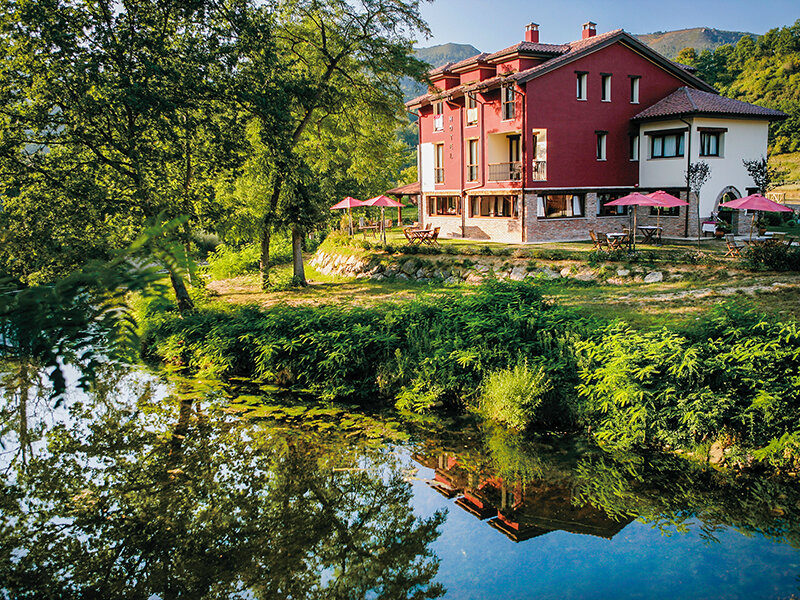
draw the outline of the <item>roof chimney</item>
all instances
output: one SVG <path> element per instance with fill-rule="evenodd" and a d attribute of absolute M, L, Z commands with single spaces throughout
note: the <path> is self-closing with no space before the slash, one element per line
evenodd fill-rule
<path fill-rule="evenodd" d="M 539 43 L 539 24 L 531 22 L 526 26 L 525 37 L 525 42 Z"/>
<path fill-rule="evenodd" d="M 584 22 L 583 26 L 582 35 L 582 39 L 585 39 L 596 36 L 596 23 L 589 21 L 585 23 Z"/>

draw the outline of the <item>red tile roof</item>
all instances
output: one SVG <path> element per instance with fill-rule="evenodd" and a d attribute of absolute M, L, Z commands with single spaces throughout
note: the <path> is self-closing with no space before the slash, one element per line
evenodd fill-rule
<path fill-rule="evenodd" d="M 767 108 L 687 87 L 682 87 L 663 99 L 634 116 L 632 120 L 640 121 L 682 115 L 698 115 L 703 114 L 762 117 L 770 120 L 787 118 L 786 114 L 780 111 Z"/>
<path fill-rule="evenodd" d="M 569 50 L 569 44 L 548 44 L 523 41 L 507 48 L 487 55 L 487 60 L 489 61 L 511 54 L 518 52 L 524 54 L 561 54 Z"/>
<path fill-rule="evenodd" d="M 586 54 L 594 51 L 600 47 L 621 41 L 631 46 L 637 51 L 647 55 L 689 83 L 713 92 L 714 88 L 691 73 L 689 68 L 667 59 L 621 29 L 618 29 L 561 45 L 521 42 L 513 46 L 486 56 L 486 62 L 516 52 L 548 52 L 555 55 L 532 68 L 506 75 L 500 75 L 474 84 L 457 86 L 441 93 L 424 95 L 405 103 L 409 107 L 418 106 L 426 100 L 430 101 L 448 97 L 457 97 L 465 91 L 481 90 L 512 82 L 523 83 L 560 67 Z M 429 73 L 433 75 L 452 69 L 454 65 L 450 63 Z M 477 60 L 479 55 L 472 58 Z"/>

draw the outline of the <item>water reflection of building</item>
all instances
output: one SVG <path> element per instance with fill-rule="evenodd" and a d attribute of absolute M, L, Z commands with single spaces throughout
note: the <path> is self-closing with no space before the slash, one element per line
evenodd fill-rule
<path fill-rule="evenodd" d="M 558 530 L 585 535 L 592 535 L 610 540 L 634 519 L 630 518 L 619 521 L 611 518 L 601 509 L 587 503 L 580 505 L 573 504 L 572 493 L 568 485 L 541 480 L 513 483 L 505 481 L 500 477 L 489 475 L 471 470 L 460 464 L 456 455 L 445 453 L 426 455 L 417 453 L 413 457 L 418 463 L 434 470 L 434 478 L 426 483 L 434 490 L 450 499 L 455 498 L 455 504 L 481 520 L 488 520 L 488 524 L 517 543 Z"/>

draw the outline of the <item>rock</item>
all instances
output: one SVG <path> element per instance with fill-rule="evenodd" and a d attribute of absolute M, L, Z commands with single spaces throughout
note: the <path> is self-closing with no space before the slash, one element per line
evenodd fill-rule
<path fill-rule="evenodd" d="M 617 269 L 616 273 L 618 277 L 628 277 L 630 274 L 630 270 L 628 269 Z"/>
<path fill-rule="evenodd" d="M 399 273 L 395 276 L 395 279 L 403 281 L 408 281 L 411 279 L 408 275 L 403 272 Z"/>
<path fill-rule="evenodd" d="M 725 459 L 724 453 L 724 448 L 721 442 L 717 441 L 710 446 L 708 456 L 708 461 L 710 464 L 717 465 L 721 464 Z"/>
<path fill-rule="evenodd" d="M 509 278 L 515 281 L 520 281 L 525 278 L 527 274 L 527 269 L 523 266 L 516 266 L 510 271 Z"/>
<path fill-rule="evenodd" d="M 583 271 L 576 274 L 574 278 L 579 281 L 587 282 L 594 281 L 597 279 L 596 275 L 591 271 Z"/>
<path fill-rule="evenodd" d="M 560 273 L 556 271 L 549 267 L 544 267 L 536 270 L 535 274 L 543 276 L 544 278 L 552 280 L 561 278 Z"/>
<path fill-rule="evenodd" d="M 560 276 L 564 278 L 565 278 L 569 277 L 572 273 L 572 271 L 571 267 L 564 267 L 560 272 Z"/>
<path fill-rule="evenodd" d="M 396 265 L 392 265 L 385 270 L 384 273 L 385 276 L 390 277 L 395 275 L 398 273 L 398 269 Z"/>
<path fill-rule="evenodd" d="M 647 274 L 644 278 L 644 283 L 653 283 L 662 282 L 664 278 L 663 273 L 659 271 L 654 271 L 656 272 L 651 272 Z"/>
<path fill-rule="evenodd" d="M 382 281 L 386 279 L 386 278 L 383 274 L 379 273 L 374 275 L 371 278 L 372 281 Z"/>
<path fill-rule="evenodd" d="M 461 278 L 459 277 L 451 276 L 447 278 L 444 281 L 445 284 L 454 284 L 461 283 Z"/>
<path fill-rule="evenodd" d="M 480 273 L 472 272 L 467 274 L 466 281 L 467 283 L 476 284 L 483 282 L 483 277 Z"/>
<path fill-rule="evenodd" d="M 418 278 L 417 281 L 419 283 L 428 283 L 432 280 L 429 278 L 421 277 L 423 278 Z"/>
<path fill-rule="evenodd" d="M 426 274 L 426 270 L 424 268 L 420 268 L 420 269 L 416 271 L 415 278 L 420 279 L 425 278 Z"/>
<path fill-rule="evenodd" d="M 413 274 L 416 270 L 416 266 L 417 262 L 415 258 L 411 258 L 404 262 L 401 268 L 401 271 L 406 274 L 409 275 Z"/>
<path fill-rule="evenodd" d="M 476 271 L 482 274 L 487 274 L 490 270 L 489 266 L 481 264 L 477 264 L 474 268 Z"/>

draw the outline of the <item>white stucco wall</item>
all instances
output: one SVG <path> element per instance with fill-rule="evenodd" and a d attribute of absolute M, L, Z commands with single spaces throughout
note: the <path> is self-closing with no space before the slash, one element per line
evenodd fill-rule
<path fill-rule="evenodd" d="M 643 124 L 640 129 L 639 183 L 641 188 L 685 188 L 685 175 L 688 159 L 692 162 L 703 161 L 708 163 L 711 169 L 710 176 L 700 192 L 700 210 L 701 218 L 707 217 L 715 207 L 715 202 L 722 191 L 733 186 L 741 195 L 745 195 L 746 189 L 754 186 L 753 182 L 742 163 L 743 159 L 757 159 L 767 154 L 768 121 L 698 117 L 686 120 L 691 123 L 691 157 L 661 158 L 654 159 L 650 157 L 650 137 L 645 134 L 650 131 L 686 128 L 686 124 L 678 120 L 667 120 Z M 727 128 L 722 137 L 720 157 L 700 156 L 700 133 L 697 128 Z M 688 140 L 685 140 L 685 151 L 689 150 Z"/>

